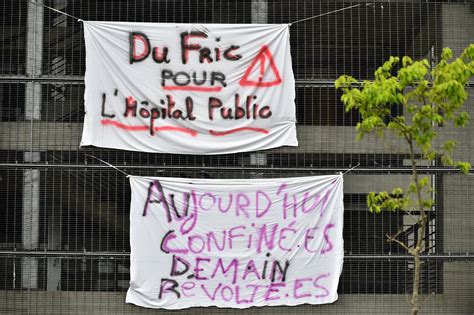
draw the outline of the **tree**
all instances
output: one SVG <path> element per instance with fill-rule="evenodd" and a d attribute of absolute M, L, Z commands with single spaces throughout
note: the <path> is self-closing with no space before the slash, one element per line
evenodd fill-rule
<path fill-rule="evenodd" d="M 434 205 L 434 200 L 425 196 L 430 190 L 428 177 L 420 177 L 417 163 L 418 159 L 433 160 L 439 158 L 444 165 L 457 167 L 464 173 L 469 172 L 471 165 L 466 162 L 454 161 L 451 155 L 457 144 L 453 139 L 440 143 L 436 139 L 445 126 L 452 124 L 456 127 L 465 127 L 471 118 L 464 108 L 464 104 L 468 97 L 467 84 L 474 74 L 474 44 L 470 44 L 457 59 L 452 60 L 452 51 L 448 48 L 443 49 L 439 63 L 432 68 L 427 60 L 415 61 L 406 56 L 402 58 L 400 66 L 398 57 L 392 57 L 376 70 L 374 80 L 359 82 L 351 76 L 343 75 L 336 80 L 336 88 L 344 91 L 341 99 L 345 106 L 346 111 L 358 110 L 362 119 L 357 125 L 357 139 L 361 139 L 365 134 L 375 133 L 383 138 L 385 130 L 402 139 L 406 145 L 411 163 L 411 174 L 409 188 L 406 193 L 400 188 L 394 188 L 392 192 L 370 192 L 367 201 L 370 212 L 379 213 L 383 210 L 392 212 L 401 211 L 410 215 L 413 220 L 413 228 L 418 230 L 418 237 L 411 246 L 399 238 L 401 231 L 393 235 L 387 235 L 387 241 L 396 243 L 406 250 L 414 258 L 413 292 L 410 302 L 413 314 L 417 314 L 420 307 L 419 299 L 420 283 L 421 255 L 425 249 L 425 231 L 428 221 L 427 210 Z M 403 114 L 392 116 L 392 106 L 403 107 Z"/>

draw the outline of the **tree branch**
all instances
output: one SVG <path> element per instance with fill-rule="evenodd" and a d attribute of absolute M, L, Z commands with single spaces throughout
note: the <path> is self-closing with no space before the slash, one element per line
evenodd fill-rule
<path fill-rule="evenodd" d="M 386 234 L 387 240 L 387 241 L 394 242 L 398 244 L 404 248 L 408 253 L 412 254 L 412 249 L 409 247 L 407 245 L 396 238 L 392 236 L 391 237 L 388 233 Z"/>
<path fill-rule="evenodd" d="M 412 214 L 412 210 L 413 211 L 416 209 L 413 207 L 409 210 L 404 210 L 404 214 L 405 212 L 409 217 L 409 218 L 413 220 L 414 224 L 418 222 L 419 220 L 419 218 L 415 218 Z"/>

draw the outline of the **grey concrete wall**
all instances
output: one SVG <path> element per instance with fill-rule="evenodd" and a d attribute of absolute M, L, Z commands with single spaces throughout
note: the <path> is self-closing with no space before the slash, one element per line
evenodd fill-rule
<path fill-rule="evenodd" d="M 442 47 L 448 47 L 452 49 L 454 56 L 459 56 L 464 48 L 470 44 L 474 43 L 474 9 L 472 5 L 468 6 L 464 4 L 445 4 L 442 8 Z M 459 142 L 459 147 L 454 156 L 457 159 L 469 161 L 474 165 L 474 136 L 474 123 L 471 123 L 466 129 L 455 129 L 451 127 L 443 128 L 447 138 L 452 137 Z M 469 91 L 469 98 L 467 104 L 467 109 L 471 117 L 474 117 L 474 86 L 467 90 Z M 470 81 L 474 84 L 474 78 Z"/>
<path fill-rule="evenodd" d="M 443 228 L 444 250 L 447 252 L 474 252 L 474 175 L 452 175 L 448 176 L 444 176 L 444 216 Z"/>

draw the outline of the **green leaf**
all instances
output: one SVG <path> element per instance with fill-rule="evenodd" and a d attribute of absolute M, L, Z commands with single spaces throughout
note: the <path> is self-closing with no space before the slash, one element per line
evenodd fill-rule
<path fill-rule="evenodd" d="M 428 185 L 429 181 L 429 178 L 428 177 L 424 177 L 420 179 L 419 178 L 418 184 L 420 187 L 424 187 Z"/>
<path fill-rule="evenodd" d="M 467 174 L 471 168 L 471 164 L 467 162 L 456 162 L 456 166 L 465 174 Z"/>
<path fill-rule="evenodd" d="M 395 188 L 394 190 L 393 188 L 392 195 L 397 196 L 402 196 L 403 194 L 403 190 L 400 188 Z"/>
<path fill-rule="evenodd" d="M 453 150 L 457 144 L 457 142 L 453 140 L 449 140 L 445 142 L 444 142 L 441 147 L 444 151 L 449 152 L 449 153 L 453 151 Z"/>
<path fill-rule="evenodd" d="M 460 112 L 458 117 L 455 118 L 454 123 L 456 127 L 464 127 L 468 123 L 470 119 L 470 115 L 466 112 Z"/>
<path fill-rule="evenodd" d="M 444 48 L 442 51 L 441 58 L 444 60 L 451 59 L 452 57 L 452 50 L 449 48 Z"/>

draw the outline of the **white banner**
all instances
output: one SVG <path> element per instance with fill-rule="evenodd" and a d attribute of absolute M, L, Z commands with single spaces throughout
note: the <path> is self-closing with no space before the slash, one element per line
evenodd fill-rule
<path fill-rule="evenodd" d="M 257 306 L 312 304 L 332 303 L 337 299 L 337 288 L 343 262 L 343 175 L 276 179 L 234 180 L 130 177 L 132 193 L 131 208 L 131 279 L 126 301 L 143 307 L 173 309 L 203 306 L 242 308 Z"/>
<path fill-rule="evenodd" d="M 85 99 L 85 118 L 81 146 L 93 145 L 99 147 L 158 153 L 197 154 L 223 154 L 267 149 L 285 145 L 297 146 L 295 122 L 295 85 L 290 53 L 288 25 L 222 24 L 179 24 L 100 22 L 84 21 L 84 29 L 86 50 Z"/>

